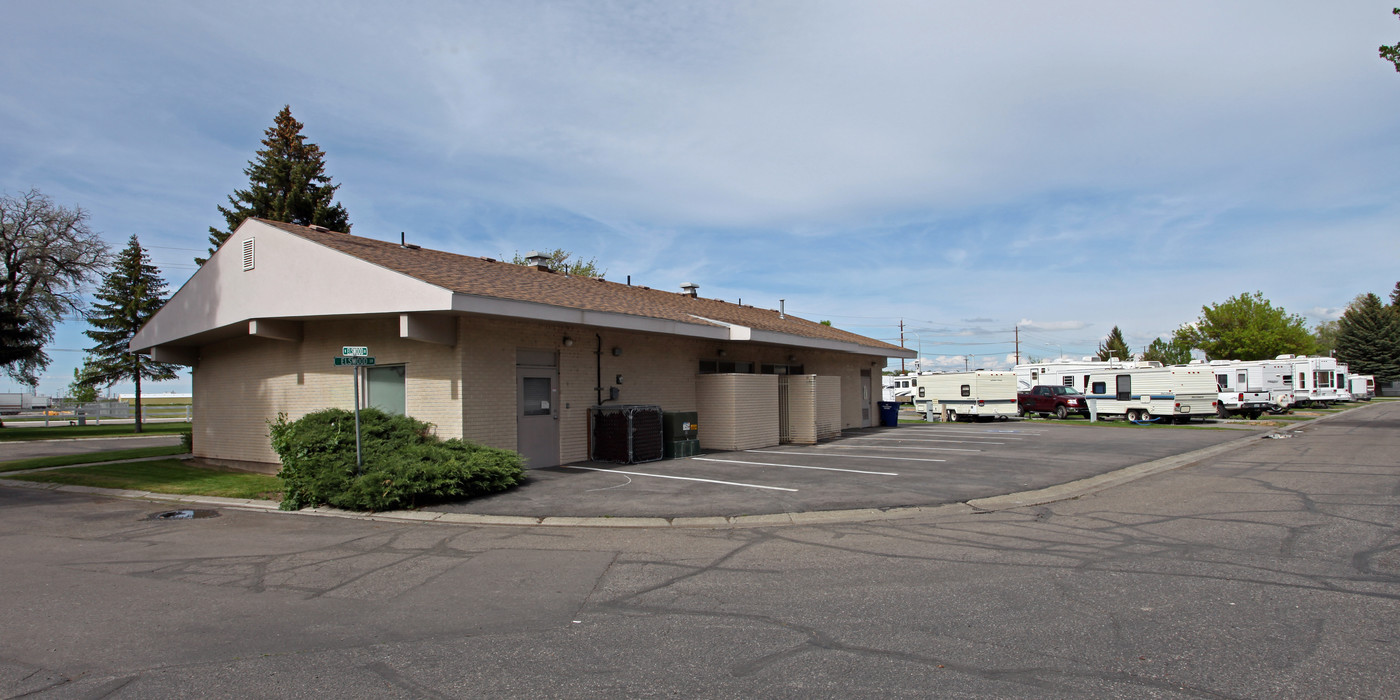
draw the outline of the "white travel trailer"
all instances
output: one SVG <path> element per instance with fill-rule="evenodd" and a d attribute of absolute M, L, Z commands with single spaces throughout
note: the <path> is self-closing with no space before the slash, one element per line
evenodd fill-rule
<path fill-rule="evenodd" d="M 1324 405 L 1339 400 L 1335 387 L 1336 359 L 1329 357 L 1315 357 L 1287 355 L 1279 355 L 1276 360 L 1290 362 L 1295 405 L 1306 406 L 1316 403 Z"/>
<path fill-rule="evenodd" d="M 944 421 L 956 421 L 961 419 L 996 418 L 1005 420 L 1017 413 L 1017 383 L 1015 374 L 1007 371 L 977 370 L 915 376 L 914 401 L 916 408 L 928 415 L 939 414 Z"/>
<path fill-rule="evenodd" d="M 1233 415 L 1242 415 L 1251 419 L 1257 419 L 1266 411 L 1273 410 L 1274 406 L 1271 395 L 1264 387 L 1261 368 L 1242 361 L 1230 360 L 1211 360 L 1208 362 L 1194 361 L 1187 366 L 1208 366 L 1215 376 L 1219 392 L 1216 413 L 1218 417 L 1227 418 Z"/>
<path fill-rule="evenodd" d="M 1230 360 L 1213 360 L 1208 363 L 1214 370 L 1223 395 L 1233 392 L 1235 401 L 1254 400 L 1248 395 L 1252 392 L 1264 392 L 1268 394 L 1266 410 L 1272 413 L 1284 413 L 1295 401 L 1293 390 L 1293 366 L 1291 361 L 1279 360 L 1260 360 L 1252 361 Z M 1193 361 L 1192 365 L 1202 364 L 1199 361 Z"/>
<path fill-rule="evenodd" d="M 1153 361 L 1121 360 L 1116 358 L 1101 361 L 1095 357 L 1087 357 L 1077 360 L 1064 358 L 1038 363 L 1024 363 L 1016 365 L 1013 370 L 1016 376 L 1019 391 L 1029 391 L 1032 387 L 1040 385 L 1054 385 L 1071 386 L 1087 393 L 1087 376 L 1093 371 L 1114 368 L 1161 368 L 1161 363 Z"/>
<path fill-rule="evenodd" d="M 1134 421 L 1169 420 L 1175 422 L 1185 422 L 1193 418 L 1204 419 L 1214 417 L 1218 398 L 1218 389 L 1215 376 L 1208 366 L 1181 366 L 1163 367 L 1158 363 L 1138 363 L 1142 366 L 1133 367 L 1104 363 L 1091 369 L 1067 368 L 1063 371 L 1048 371 L 1039 375 L 1039 384 L 1077 386 L 1081 380 L 1087 384 L 1087 389 L 1082 390 L 1091 402 L 1091 409 L 1099 415 L 1121 416 Z"/>
<path fill-rule="evenodd" d="M 912 400 L 914 375 L 894 375 L 883 377 L 883 400 L 909 404 Z"/>
<path fill-rule="evenodd" d="M 1345 402 L 1349 402 L 1354 400 L 1350 390 L 1349 381 L 1350 373 L 1349 366 L 1345 363 L 1338 362 L 1336 368 L 1333 384 L 1338 396 L 1338 401 Z"/>
<path fill-rule="evenodd" d="M 1291 361 L 1275 360 L 1260 360 L 1256 361 L 1243 362 L 1246 366 L 1257 367 L 1262 379 L 1262 385 L 1270 394 L 1273 405 L 1270 412 L 1279 413 L 1285 412 L 1297 402 L 1293 387 L 1293 367 Z"/>
<path fill-rule="evenodd" d="M 1353 375 L 1348 378 L 1349 390 L 1355 399 L 1363 401 L 1369 401 L 1375 396 L 1375 383 L 1373 375 Z"/>

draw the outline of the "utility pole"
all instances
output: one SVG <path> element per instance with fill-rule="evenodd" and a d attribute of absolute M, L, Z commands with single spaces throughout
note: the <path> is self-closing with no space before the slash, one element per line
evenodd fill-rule
<path fill-rule="evenodd" d="M 965 367 L 965 371 L 968 371 L 970 369 L 969 360 L 970 356 L 964 356 Z"/>
<path fill-rule="evenodd" d="M 1019 351 L 1019 325 L 1014 326 L 1015 338 L 1015 364 L 1020 364 Z"/>
<path fill-rule="evenodd" d="M 900 345 L 903 350 L 905 345 L 904 334 L 904 322 L 902 318 L 900 320 Z M 905 363 L 905 359 L 901 356 L 901 374 L 906 374 Z"/>

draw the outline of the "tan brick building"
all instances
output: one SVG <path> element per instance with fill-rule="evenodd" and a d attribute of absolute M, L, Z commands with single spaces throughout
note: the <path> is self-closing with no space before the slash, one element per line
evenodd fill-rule
<path fill-rule="evenodd" d="M 522 452 L 534 468 L 584 460 L 589 454 L 589 409 L 599 405 L 648 404 L 670 411 L 698 411 L 702 447 L 724 449 L 827 436 L 835 429 L 873 425 L 880 371 L 888 357 L 913 357 L 912 351 L 776 311 L 703 298 L 690 289 L 677 293 L 558 273 L 543 265 L 524 266 L 253 218 L 244 224 L 133 339 L 132 350 L 193 367 L 195 452 L 199 457 L 269 470 L 277 465 L 267 437 L 267 421 L 282 412 L 293 419 L 320 408 L 354 406 L 353 369 L 332 365 L 345 346 L 366 346 L 377 363 L 367 370 L 361 401 L 432 423 L 441 437 L 459 437 Z M 799 404 L 779 411 L 779 396 L 789 392 L 784 375 L 811 377 L 791 389 Z M 707 375 L 737 375 L 729 381 Z"/>

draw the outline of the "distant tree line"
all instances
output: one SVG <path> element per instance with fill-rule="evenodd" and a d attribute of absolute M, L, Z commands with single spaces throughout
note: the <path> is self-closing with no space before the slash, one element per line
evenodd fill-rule
<path fill-rule="evenodd" d="M 1256 360 L 1271 359 L 1283 354 L 1308 355 L 1312 354 L 1331 355 L 1348 365 L 1352 375 L 1374 375 L 1378 382 L 1400 380 L 1400 281 L 1386 303 L 1375 293 L 1360 294 L 1352 301 L 1338 320 L 1321 323 L 1310 333 L 1302 317 L 1274 306 L 1260 292 L 1239 294 L 1220 303 L 1203 306 L 1200 318 L 1178 328 L 1169 339 L 1157 338 L 1140 355 L 1131 352 L 1119 327 L 1115 326 L 1098 346 L 1099 359 L 1139 357 L 1168 365 L 1189 363 L 1194 348 L 1212 359 Z"/>

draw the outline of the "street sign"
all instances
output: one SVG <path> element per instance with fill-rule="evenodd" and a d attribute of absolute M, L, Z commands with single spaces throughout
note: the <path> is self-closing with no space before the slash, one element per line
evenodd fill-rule
<path fill-rule="evenodd" d="M 359 357 L 367 357 L 369 354 L 369 350 L 367 346 L 342 346 L 342 355 L 348 357 L 356 356 Z"/>
<path fill-rule="evenodd" d="M 337 357 L 333 358 L 334 362 L 334 366 L 372 366 L 376 364 L 376 358 L 370 357 L 356 356 L 358 357 Z"/>

